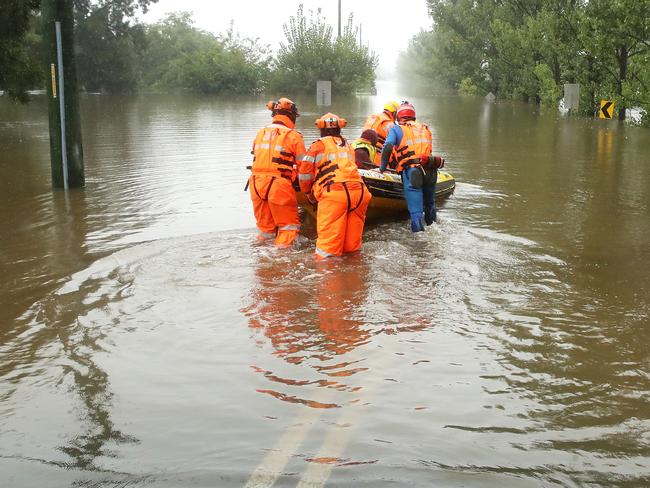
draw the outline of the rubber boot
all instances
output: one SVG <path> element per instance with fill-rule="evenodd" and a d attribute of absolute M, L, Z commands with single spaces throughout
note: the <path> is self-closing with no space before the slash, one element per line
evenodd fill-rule
<path fill-rule="evenodd" d="M 435 201 L 435 193 L 436 181 L 431 182 L 424 185 L 423 190 L 424 218 L 427 227 L 437 221 L 437 215 Z"/>
<path fill-rule="evenodd" d="M 429 206 L 425 208 L 424 219 L 427 226 L 431 225 L 435 222 L 437 222 L 437 214 L 436 209 L 434 204 L 433 206 Z"/>

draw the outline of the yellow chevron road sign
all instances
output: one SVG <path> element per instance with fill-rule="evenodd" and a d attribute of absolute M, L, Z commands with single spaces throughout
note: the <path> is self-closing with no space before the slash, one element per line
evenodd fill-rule
<path fill-rule="evenodd" d="M 611 119 L 613 115 L 614 110 L 615 102 L 606 100 L 601 100 L 600 108 L 599 113 L 599 119 Z"/>

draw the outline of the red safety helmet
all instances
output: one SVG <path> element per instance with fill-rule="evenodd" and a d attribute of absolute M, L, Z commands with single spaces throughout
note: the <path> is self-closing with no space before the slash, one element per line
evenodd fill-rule
<path fill-rule="evenodd" d="M 297 105 L 292 101 L 287 98 L 283 97 L 275 101 L 272 100 L 267 103 L 267 108 L 272 111 L 273 116 L 278 113 L 286 115 L 295 118 L 299 116 Z"/>
<path fill-rule="evenodd" d="M 347 121 L 335 114 L 331 113 L 327 113 L 315 121 L 316 127 L 320 129 L 329 129 L 342 128 L 347 125 Z"/>
<path fill-rule="evenodd" d="M 412 104 L 404 100 L 398 109 L 396 114 L 398 121 L 405 120 L 416 120 L 416 114 L 415 109 Z"/>

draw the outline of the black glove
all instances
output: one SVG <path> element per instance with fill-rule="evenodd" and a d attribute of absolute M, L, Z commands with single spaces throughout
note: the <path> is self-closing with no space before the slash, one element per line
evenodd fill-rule
<path fill-rule="evenodd" d="M 381 157 L 381 165 L 385 168 L 389 167 L 390 157 L 392 153 L 393 145 L 394 144 L 386 143 L 383 147 Z"/>

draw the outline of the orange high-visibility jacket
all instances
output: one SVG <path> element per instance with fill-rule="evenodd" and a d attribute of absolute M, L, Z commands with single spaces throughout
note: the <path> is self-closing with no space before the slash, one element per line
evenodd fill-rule
<path fill-rule="evenodd" d="M 366 120 L 364 124 L 363 130 L 369 129 L 376 130 L 378 137 L 378 145 L 377 143 L 378 153 L 380 154 L 391 126 L 396 122 L 385 112 L 381 112 L 383 113 L 370 115 Z"/>
<path fill-rule="evenodd" d="M 327 136 L 319 139 L 312 144 L 299 167 L 299 177 L 301 190 L 307 194 L 311 189 L 318 200 L 321 194 L 331 185 L 335 183 L 362 181 L 356 165 L 354 151 L 344 138 L 339 137 Z"/>
<path fill-rule="evenodd" d="M 427 157 L 431 154 L 432 148 L 432 135 L 430 130 L 427 125 L 413 121 L 408 121 L 403 124 L 400 124 L 403 134 L 401 141 L 398 147 L 394 149 L 394 155 L 397 162 L 397 171 L 400 172 L 407 166 L 414 164 L 420 164 L 421 157 Z"/>
<path fill-rule="evenodd" d="M 275 122 L 268 126 L 260 129 L 254 141 L 252 153 L 254 157 L 252 168 L 253 174 L 281 177 L 294 181 L 297 175 L 296 164 L 304 155 L 305 150 L 302 136 L 298 131 Z"/>

